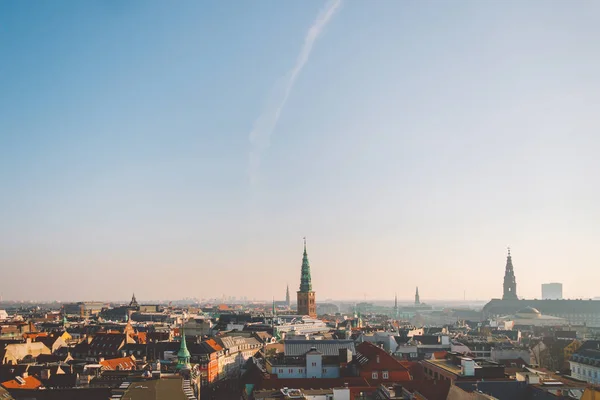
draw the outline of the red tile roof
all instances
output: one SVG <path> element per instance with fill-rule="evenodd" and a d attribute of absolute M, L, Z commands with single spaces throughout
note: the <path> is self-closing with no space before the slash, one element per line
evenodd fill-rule
<path fill-rule="evenodd" d="M 223 349 L 223 347 L 218 344 L 214 339 L 209 339 L 205 341 L 205 342 L 209 345 L 216 351 L 222 351 Z"/>
<path fill-rule="evenodd" d="M 411 378 L 410 374 L 407 368 L 403 365 L 401 361 L 392 356 L 383 349 L 369 342 L 362 342 L 356 346 L 357 352 L 368 359 L 368 361 L 360 366 L 361 371 L 382 371 L 384 370 L 396 372 L 394 380 L 398 380 L 400 375 L 402 380 L 410 380 Z"/>
<path fill-rule="evenodd" d="M 134 357 L 130 356 L 130 357 L 119 358 L 104 360 L 99 363 L 102 367 L 103 370 L 130 370 L 135 369 L 136 363 Z"/>
<path fill-rule="evenodd" d="M 425 375 L 423 366 L 419 362 L 413 361 L 401 361 L 401 363 L 404 367 L 408 369 L 413 380 L 422 380 L 426 379 L 426 375 Z"/>
<path fill-rule="evenodd" d="M 42 382 L 36 378 L 32 376 L 28 376 L 24 378 L 20 378 L 24 381 L 24 385 L 15 379 L 11 380 L 1 383 L 2 386 L 7 389 L 36 389 L 42 386 Z"/>

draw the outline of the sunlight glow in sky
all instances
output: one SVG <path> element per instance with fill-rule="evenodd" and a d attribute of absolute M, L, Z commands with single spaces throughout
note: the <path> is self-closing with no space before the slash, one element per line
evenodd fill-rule
<path fill-rule="evenodd" d="M 303 236 L 307 236 L 313 286 L 318 300 L 335 299 L 411 299 L 417 285 L 423 299 L 485 299 L 501 296 L 507 245 L 511 246 L 519 296 L 539 299 L 542 282 L 563 282 L 565 297 L 600 297 L 600 184 L 600 3 L 593 0 L 488 2 L 475 1 L 267 1 L 254 2 L 182 1 L 174 4 L 158 1 L 36 1 L 0 2 L 0 291 L 5 299 L 126 300 L 134 291 L 139 300 L 226 296 L 284 299 L 286 283 L 293 293 L 299 284 Z"/>

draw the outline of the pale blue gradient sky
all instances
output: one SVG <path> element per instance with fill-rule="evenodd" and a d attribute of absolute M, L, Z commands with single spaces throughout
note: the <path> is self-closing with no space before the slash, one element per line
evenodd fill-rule
<path fill-rule="evenodd" d="M 229 295 L 283 299 L 286 282 L 294 292 L 299 282 L 303 235 L 307 235 L 315 290 L 319 298 L 410 298 L 418 284 L 423 299 L 463 299 L 500 297 L 507 244 L 512 247 L 519 296 L 540 297 L 540 283 L 560 280 L 568 297 L 599 296 L 600 256 L 600 3 L 593 1 L 345 1 L 321 31 L 260 156 L 258 170 L 251 171 L 248 160 L 253 149 L 249 137 L 257 119 L 269 111 L 271 97 L 295 65 L 308 30 L 327 3 L 320 1 L 264 1 L 252 2 L 68 1 L 0 2 L 0 293 L 11 299 L 125 299 L 134 291 L 141 300 Z"/>

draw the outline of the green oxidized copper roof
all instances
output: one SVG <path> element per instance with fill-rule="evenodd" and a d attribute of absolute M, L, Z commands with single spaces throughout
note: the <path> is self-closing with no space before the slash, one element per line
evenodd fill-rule
<path fill-rule="evenodd" d="M 177 370 L 186 369 L 190 369 L 189 359 L 190 361 L 190 353 L 187 347 L 185 335 L 182 325 L 181 336 L 181 341 L 180 348 L 177 354 L 178 361 L 176 368 Z"/>
<path fill-rule="evenodd" d="M 182 332 L 180 348 L 177 354 L 178 358 L 188 358 L 190 357 L 190 353 L 187 347 L 185 335 L 182 328 Z"/>
<path fill-rule="evenodd" d="M 312 292 L 312 287 L 310 270 L 310 266 L 307 254 L 306 245 L 306 239 L 304 239 L 304 250 L 302 264 L 301 273 L 301 277 L 300 292 Z"/>

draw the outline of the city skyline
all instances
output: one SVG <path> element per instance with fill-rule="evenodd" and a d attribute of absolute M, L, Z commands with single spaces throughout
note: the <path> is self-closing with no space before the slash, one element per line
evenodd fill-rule
<path fill-rule="evenodd" d="M 511 246 L 518 297 L 541 298 L 541 283 L 562 282 L 565 298 L 597 298 L 600 189 L 593 182 L 600 165 L 597 107 L 600 102 L 600 31 L 596 19 L 600 2 L 526 1 L 510 4 L 458 1 L 450 3 L 388 2 L 380 3 L 333 1 L 239 3 L 180 2 L 177 8 L 157 1 L 40 3 L 33 8 L 22 2 L 0 3 L 0 52 L 9 61 L 0 66 L 0 290 L 5 300 L 51 300 L 67 289 L 71 300 L 111 299 L 135 292 L 139 298 L 218 297 L 224 292 L 251 298 L 284 298 L 287 283 L 293 294 L 301 281 L 302 237 L 307 236 L 313 288 L 320 299 L 390 298 L 405 288 L 409 299 L 417 285 L 422 299 L 489 299 L 502 297 L 507 245 Z"/>

